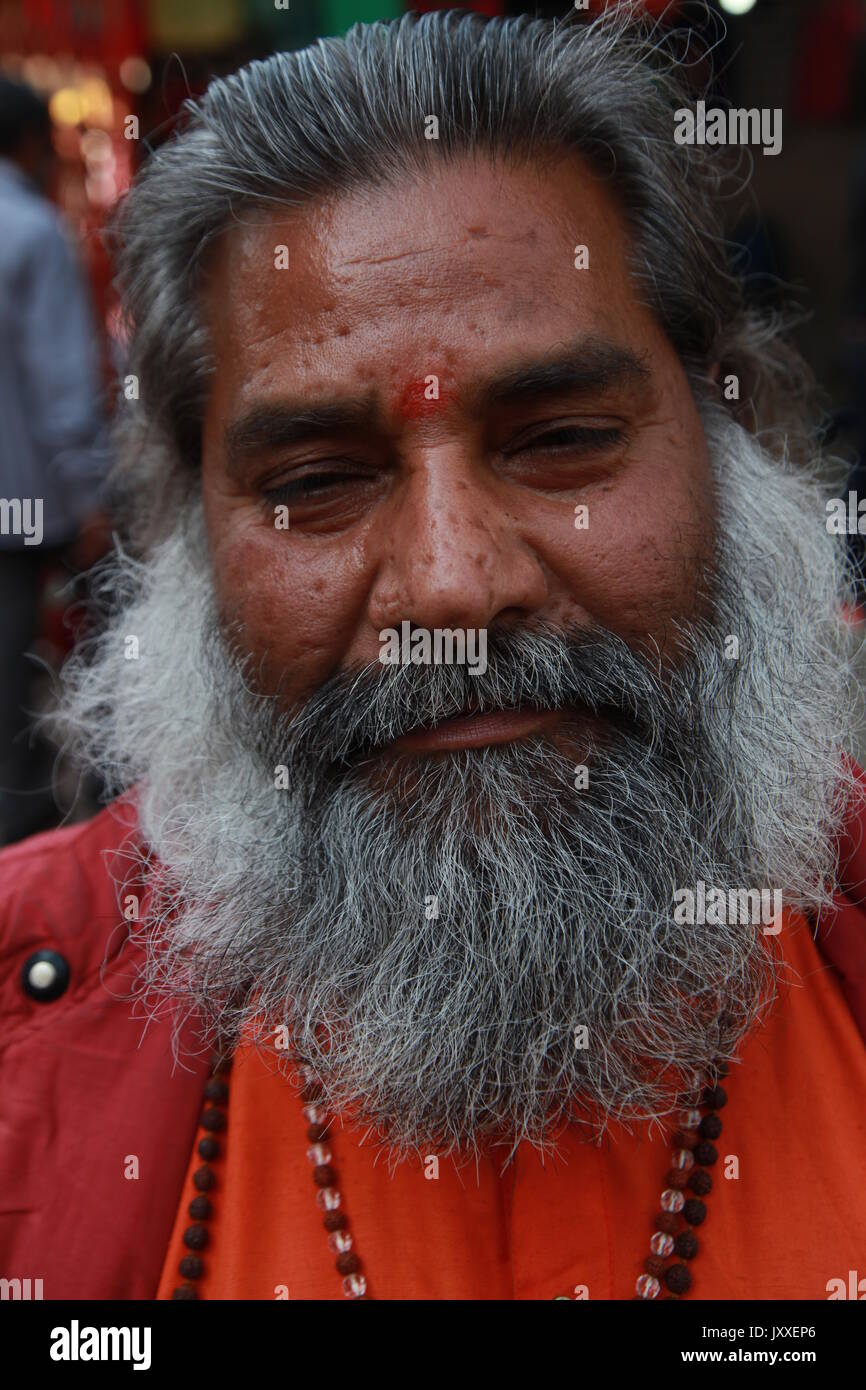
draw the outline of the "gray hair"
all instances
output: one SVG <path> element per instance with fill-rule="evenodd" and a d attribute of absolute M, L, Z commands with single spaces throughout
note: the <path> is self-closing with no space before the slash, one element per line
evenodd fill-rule
<path fill-rule="evenodd" d="M 255 689 L 253 667 L 220 629 L 200 497 L 191 499 L 168 536 L 144 561 L 118 554 L 100 583 L 121 605 L 108 627 L 81 646 L 66 669 L 63 719 L 70 742 L 115 790 L 130 789 L 138 828 L 107 866 L 117 877 L 118 902 L 147 882 L 148 910 L 130 930 L 143 955 L 131 998 L 139 1017 L 172 1016 L 179 1057 L 190 1046 L 184 1024 L 191 1014 L 204 1042 L 253 1041 L 274 1064 L 273 1027 L 284 1026 L 324 1087 L 324 1106 L 386 1142 L 394 1160 L 412 1151 L 473 1154 L 481 1140 L 553 1144 L 564 1112 L 593 1132 L 612 1120 L 668 1115 L 677 1092 L 735 1055 L 739 1040 L 761 1017 L 777 986 L 794 980 L 759 927 L 738 921 L 681 923 L 673 912 L 677 890 L 703 882 L 724 891 L 773 887 L 789 906 L 819 915 L 837 889 L 837 831 L 855 790 L 853 768 L 840 757 L 856 707 L 855 673 L 838 607 L 842 553 L 816 518 L 821 498 L 807 473 L 782 466 L 717 404 L 703 416 L 722 513 L 713 622 L 677 625 L 684 655 L 668 681 L 653 649 L 635 653 L 615 632 L 529 625 L 490 633 L 490 668 L 477 679 L 456 666 L 369 667 L 338 672 L 291 718 Z M 371 750 L 421 724 L 439 722 L 465 707 L 469 685 L 481 708 L 587 705 L 612 717 L 611 738 L 588 739 L 589 783 L 577 792 L 573 756 L 545 737 L 408 762 L 382 790 Z M 123 660 L 125 636 L 139 635 L 141 660 Z M 737 661 L 722 655 L 730 632 L 742 641 Z M 575 1047 L 575 1024 L 587 1029 L 587 1050 Z"/>
<path fill-rule="evenodd" d="M 812 385 L 807 367 L 781 337 L 781 323 L 746 306 L 741 282 L 728 266 L 719 209 L 727 172 L 719 150 L 675 145 L 673 112 L 692 100 L 678 43 L 626 3 L 589 20 L 577 13 L 562 23 L 522 17 L 495 21 L 460 11 L 408 14 L 397 21 L 355 25 L 344 38 L 324 38 L 300 52 L 281 52 L 213 82 L 200 102 L 188 102 L 184 127 L 150 156 L 118 214 L 119 280 L 131 329 L 129 371 L 140 378 L 141 401 L 125 405 L 120 426 L 119 496 L 134 487 L 132 535 L 144 547 L 166 534 L 179 504 L 195 484 L 200 460 L 201 422 L 212 358 L 197 301 L 208 249 L 243 209 L 272 205 L 299 207 L 322 195 L 388 182 L 471 152 L 537 162 L 575 151 L 614 187 L 631 231 L 631 270 L 637 291 L 656 315 L 682 361 L 697 396 L 709 392 L 709 366 L 738 375 L 741 397 L 737 413 L 778 454 L 815 456 L 803 411 Z M 439 139 L 424 139 L 425 117 L 438 117 Z M 142 508 L 142 485 L 151 500 Z"/>

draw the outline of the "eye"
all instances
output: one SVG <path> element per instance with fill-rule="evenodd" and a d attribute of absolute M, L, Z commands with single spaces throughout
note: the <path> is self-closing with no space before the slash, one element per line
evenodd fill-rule
<path fill-rule="evenodd" d="M 274 488 L 262 489 L 262 497 L 270 504 L 286 503 L 318 498 L 339 487 L 354 483 L 367 481 L 364 475 L 336 470 L 328 472 L 308 473 L 298 475 Z"/>
<path fill-rule="evenodd" d="M 515 441 L 505 451 L 507 457 L 520 453 L 553 453 L 580 450 L 600 450 L 621 444 L 625 438 L 625 431 L 618 426 L 594 427 L 574 425 L 565 425 L 545 430 L 539 434 Z"/>

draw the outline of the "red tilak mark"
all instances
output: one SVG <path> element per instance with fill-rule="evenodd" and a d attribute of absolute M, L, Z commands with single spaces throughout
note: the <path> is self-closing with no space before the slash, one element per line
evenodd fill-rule
<path fill-rule="evenodd" d="M 433 414 L 444 407 L 448 402 L 448 397 L 441 383 L 433 382 L 428 377 L 412 381 L 407 384 L 395 407 L 395 413 L 404 420 L 417 420 Z M 434 390 L 438 391 L 438 396 L 432 394 Z"/>

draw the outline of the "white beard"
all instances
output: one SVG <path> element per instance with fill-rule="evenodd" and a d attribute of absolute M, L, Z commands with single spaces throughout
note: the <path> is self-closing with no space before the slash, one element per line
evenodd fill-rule
<path fill-rule="evenodd" d="M 705 421 L 721 501 L 711 623 L 684 628 L 677 669 L 663 674 L 603 629 L 582 637 L 534 627 L 488 642 L 488 672 L 473 679 L 457 668 L 382 668 L 326 685 L 293 720 L 281 716 L 274 701 L 253 694 L 219 627 L 200 506 L 193 506 L 173 535 L 143 565 L 120 556 L 104 585 L 123 597 L 91 660 L 71 662 L 62 713 L 70 736 L 118 789 L 136 784 L 141 836 L 157 857 L 151 914 L 137 929 L 147 955 L 138 990 L 147 1007 L 200 1011 L 212 1035 L 256 1031 L 266 1041 L 284 1024 L 321 1079 L 326 1107 L 364 1122 L 398 1158 L 413 1150 L 470 1151 L 480 1142 L 548 1144 L 564 1120 L 580 1120 L 595 1134 L 610 1119 L 653 1119 L 669 1112 L 679 1090 L 727 1059 L 773 997 L 777 966 L 759 927 L 674 924 L 674 892 L 702 881 L 720 888 L 782 888 L 786 904 L 817 912 L 832 894 L 836 834 L 854 782 L 840 755 L 853 723 L 853 674 L 837 604 L 845 577 L 842 555 L 824 529 L 818 484 L 784 469 L 726 417 L 712 412 Z M 468 691 L 490 707 L 530 698 L 533 688 L 543 701 L 618 706 L 621 716 L 608 738 L 592 739 L 587 790 L 574 790 L 574 762 L 548 737 L 408 762 L 386 792 L 375 787 L 364 752 L 418 719 L 458 712 Z M 139 661 L 122 660 L 126 634 L 139 636 Z M 275 764 L 291 769 L 289 790 L 274 788 Z M 728 634 L 740 637 L 739 660 L 723 656 Z"/>

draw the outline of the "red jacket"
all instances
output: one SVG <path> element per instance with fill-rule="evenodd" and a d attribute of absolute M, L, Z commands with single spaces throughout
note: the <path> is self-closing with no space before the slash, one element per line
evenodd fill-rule
<path fill-rule="evenodd" d="M 141 956 L 118 905 L 116 881 L 127 874 L 122 846 L 136 830 L 130 802 L 120 800 L 87 823 L 39 835 L 0 853 L 0 1278 L 42 1279 L 44 1298 L 149 1299 L 155 1296 L 190 1157 L 210 1061 L 187 1028 L 182 1063 L 173 1063 L 169 1018 L 145 1026 L 125 999 Z M 841 840 L 842 883 L 834 913 L 820 926 L 819 945 L 842 979 L 844 994 L 866 1040 L 866 811 L 849 825 Z M 55 950 L 70 968 L 67 988 L 51 1002 L 29 996 L 22 975 L 35 952 Z M 127 1178 L 131 1156 L 138 1158 L 138 1179 Z"/>

